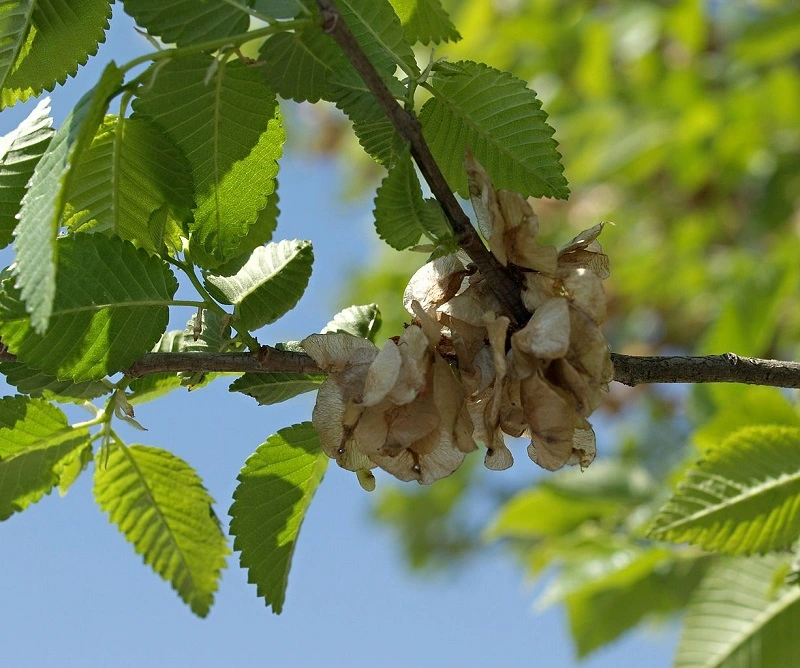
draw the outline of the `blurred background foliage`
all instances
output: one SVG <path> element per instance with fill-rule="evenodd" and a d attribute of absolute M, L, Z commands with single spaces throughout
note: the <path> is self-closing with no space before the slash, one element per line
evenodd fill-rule
<path fill-rule="evenodd" d="M 435 57 L 477 59 L 514 73 L 536 90 L 555 128 L 572 192 L 569 202 L 535 200 L 544 238 L 559 244 L 602 219 L 616 222 L 601 238 L 612 263 L 612 277 L 605 282 L 610 306 L 606 335 L 615 351 L 629 354 L 716 353 L 795 359 L 800 355 L 800 253 L 800 3 L 774 0 L 449 0 L 444 3 L 464 39 L 437 47 Z M 473 465 L 430 488 L 411 490 L 383 481 L 374 506 L 376 519 L 396 533 L 413 568 L 431 572 L 500 549 L 517 560 L 527 578 L 547 575 L 538 604 L 564 603 L 578 654 L 582 657 L 636 625 L 684 609 L 713 559 L 696 549 L 665 546 L 644 539 L 641 531 L 665 498 L 671 483 L 704 447 L 749 424 L 799 424 L 795 393 L 748 386 L 716 386 L 627 388 L 614 383 L 605 403 L 592 419 L 598 433 L 598 459 L 589 470 L 541 475 L 520 450 L 513 475 L 498 476 Z M 405 319 L 400 295 L 410 275 L 426 258 L 421 254 L 395 252 L 386 247 L 351 278 L 351 292 L 341 304 L 377 302 L 384 313 L 383 337 L 399 334 Z M 346 151 L 353 193 L 364 193 L 382 177 L 382 168 L 363 159 L 344 119 L 334 111 L 305 110 L 313 128 L 306 145 L 311 152 Z"/>

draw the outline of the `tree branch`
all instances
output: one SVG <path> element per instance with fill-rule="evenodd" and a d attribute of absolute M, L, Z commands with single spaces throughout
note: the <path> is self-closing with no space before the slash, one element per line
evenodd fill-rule
<path fill-rule="evenodd" d="M 614 367 L 614 380 L 630 386 L 647 383 L 738 383 L 789 388 L 800 388 L 800 363 L 739 356 L 733 353 L 705 356 L 657 356 L 643 357 L 611 354 Z"/>
<path fill-rule="evenodd" d="M 531 316 L 521 302 L 519 285 L 488 250 L 473 227 L 468 216 L 460 206 L 425 141 L 419 121 L 411 113 L 400 106 L 377 71 L 369 60 L 336 7 L 334 0 L 317 0 L 323 21 L 322 29 L 335 40 L 382 108 L 395 129 L 410 146 L 411 153 L 452 228 L 458 243 L 488 282 L 512 318 L 520 325 L 524 325 Z"/>

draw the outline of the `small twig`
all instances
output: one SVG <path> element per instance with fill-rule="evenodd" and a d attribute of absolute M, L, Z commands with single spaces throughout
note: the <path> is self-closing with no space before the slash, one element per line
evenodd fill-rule
<path fill-rule="evenodd" d="M 789 388 L 800 388 L 800 363 L 739 356 L 733 353 L 705 356 L 657 356 L 643 357 L 611 354 L 614 367 L 614 380 L 630 386 L 647 383 L 737 383 Z"/>
<path fill-rule="evenodd" d="M 377 71 L 369 60 L 339 12 L 333 0 L 317 0 L 323 21 L 323 29 L 335 40 L 382 108 L 390 121 L 402 138 L 409 143 L 411 152 L 422 174 L 452 227 L 457 242 L 486 279 L 508 312 L 519 325 L 523 325 L 531 316 L 521 302 L 519 285 L 488 250 L 473 227 L 468 216 L 460 206 L 425 141 L 419 121 L 398 103 Z"/>
<path fill-rule="evenodd" d="M 323 373 L 310 356 L 303 353 L 284 351 L 268 346 L 262 346 L 257 353 L 149 353 L 126 370 L 125 374 L 132 377 L 137 377 L 153 373 L 172 372 L 221 372 L 240 373 L 244 372 L 263 373 L 269 372 L 282 373 L 302 373 L 319 374 Z"/>

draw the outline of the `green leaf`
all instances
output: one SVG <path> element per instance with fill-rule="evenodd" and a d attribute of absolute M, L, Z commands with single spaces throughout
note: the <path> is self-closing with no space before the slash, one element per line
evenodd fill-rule
<path fill-rule="evenodd" d="M 12 233 L 16 225 L 21 202 L 32 174 L 37 163 L 47 148 L 53 134 L 49 103 L 49 98 L 44 98 L 34 109 L 24 121 L 14 130 L 0 138 L 0 248 L 6 247 L 13 239 Z"/>
<path fill-rule="evenodd" d="M 616 458 L 598 459 L 588 470 L 573 469 L 563 470 L 545 479 L 539 484 L 555 491 L 563 496 L 573 499 L 600 500 L 621 503 L 636 504 L 649 502 L 659 490 L 658 484 L 646 469 L 633 463 Z"/>
<path fill-rule="evenodd" d="M 282 402 L 304 393 L 317 390 L 325 379 L 326 375 L 314 374 L 270 373 L 245 373 L 230 385 L 229 392 L 240 392 L 253 398 L 261 405 L 270 405 Z"/>
<path fill-rule="evenodd" d="M 46 399 L 62 402 L 83 403 L 111 392 L 111 388 L 103 382 L 94 380 L 77 383 L 71 380 L 58 380 L 55 376 L 44 373 L 26 363 L 16 361 L 0 363 L 0 374 L 5 375 L 5 379 L 8 384 L 14 386 L 20 393 L 34 397 L 42 397 Z"/>
<path fill-rule="evenodd" d="M 426 206 L 421 187 L 407 147 L 397 158 L 379 187 L 374 202 L 375 227 L 379 236 L 396 250 L 404 250 L 417 244 L 423 234 L 431 236 L 442 227 L 443 214 L 438 206 L 432 207 Z"/>
<path fill-rule="evenodd" d="M 14 513 L 21 511 L 47 494 L 59 483 L 60 465 L 75 451 L 87 446 L 89 439 L 88 428 L 72 428 L 62 411 L 43 400 L 17 396 L 0 398 L 0 520 L 5 520 Z"/>
<path fill-rule="evenodd" d="M 197 616 L 204 617 L 208 614 L 229 549 L 218 520 L 213 511 L 213 502 L 197 474 L 185 461 L 164 450 L 142 445 L 125 446 L 117 441 L 104 464 L 98 455 L 94 478 L 94 493 L 97 503 L 155 572 L 168 581 Z"/>
<path fill-rule="evenodd" d="M 309 421 L 282 430 L 269 438 L 249 457 L 238 477 L 239 483 L 234 493 L 234 501 L 229 512 L 231 518 L 230 531 L 234 538 L 234 550 L 240 551 L 240 565 L 248 570 L 248 581 L 256 585 L 259 594 L 277 615 L 283 607 L 291 562 L 299 532 L 309 506 L 328 465 L 328 459 L 321 450 L 316 432 Z"/>
<path fill-rule="evenodd" d="M 144 119 L 133 119 L 108 116 L 96 134 L 90 147 L 83 152 L 75 166 L 69 192 L 64 224 L 75 231 L 111 232 L 153 253 L 159 253 L 165 245 L 180 248 L 180 228 L 194 206 L 191 177 L 186 159 L 155 125 Z M 151 227 L 153 213 L 162 208 L 166 218 L 155 228 Z"/>
<path fill-rule="evenodd" d="M 305 4 L 309 0 L 249 0 L 248 4 L 261 13 L 276 19 L 284 19 L 293 18 L 305 10 Z"/>
<path fill-rule="evenodd" d="M 259 52 L 259 60 L 264 61 L 263 72 L 266 80 L 276 93 L 286 99 L 292 99 L 299 102 L 304 101 L 316 102 L 320 99 L 330 99 L 331 93 L 328 78 L 339 69 L 352 67 L 334 41 L 316 25 L 310 25 L 293 32 L 278 33 L 265 41 Z"/>
<path fill-rule="evenodd" d="M 571 632 L 580 658 L 613 641 L 646 619 L 662 617 L 685 607 L 691 594 L 699 584 L 708 563 L 704 560 L 678 560 L 671 551 L 656 548 L 647 550 L 631 550 L 618 552 L 605 559 L 590 560 L 559 576 L 559 591 L 551 590 L 551 598 L 561 598 L 565 601 Z"/>
<path fill-rule="evenodd" d="M 83 234 L 59 239 L 59 276 L 50 328 L 44 335 L 34 332 L 18 290 L 7 279 L 0 294 L 0 337 L 19 360 L 61 380 L 70 379 L 77 382 L 99 378 L 123 370 L 152 348 L 165 329 L 168 321 L 168 307 L 177 288 L 177 282 L 166 264 L 116 237 Z"/>
<path fill-rule="evenodd" d="M 151 35 L 161 38 L 162 41 L 182 46 L 201 43 L 247 32 L 249 25 L 249 16 L 245 10 L 232 3 L 191 0 L 160 0 L 156 3 L 151 0 L 124 0 L 124 9 L 135 21 Z"/>
<path fill-rule="evenodd" d="M 93 451 L 91 439 L 84 446 L 76 448 L 58 462 L 58 464 L 53 468 L 59 480 L 58 486 L 60 496 L 65 496 L 68 490 L 86 468 L 93 458 Z"/>
<path fill-rule="evenodd" d="M 222 318 L 216 313 L 205 308 L 200 316 L 196 313 L 191 316 L 183 332 L 181 347 L 181 352 L 223 352 L 231 346 L 231 328 L 228 323 L 229 317 Z M 181 385 L 193 390 L 203 386 L 221 374 L 217 373 L 183 372 L 179 374 Z M 197 326 L 199 316 L 201 320 L 199 326 Z"/>
<path fill-rule="evenodd" d="M 273 193 L 285 136 L 275 95 L 267 86 L 259 69 L 237 61 L 219 63 L 211 56 L 196 56 L 173 60 L 159 69 L 152 87 L 132 104 L 137 113 L 153 119 L 188 158 L 194 180 L 197 207 L 191 227 L 191 247 L 200 246 L 209 268 L 235 257 L 244 238 L 268 202 L 269 195 Z"/>
<path fill-rule="evenodd" d="M 527 88 L 526 83 L 506 72 L 470 60 L 437 65 L 428 88 L 435 96 L 423 105 L 419 115 L 425 137 L 451 188 L 466 198 L 468 193 L 466 176 L 463 165 L 467 146 L 490 174 L 496 188 L 516 191 L 525 196 L 567 198 L 569 193 L 552 128 L 547 122 L 547 117 L 535 92 Z"/>
<path fill-rule="evenodd" d="M 439 0 L 390 0 L 390 1 L 402 24 L 407 40 L 412 43 L 419 42 L 426 45 L 443 41 L 457 41 L 462 38 L 452 23 L 447 13 L 443 8 Z"/>
<path fill-rule="evenodd" d="M 770 668 L 795 666 L 800 652 L 800 635 L 796 631 L 800 622 L 800 587 L 786 587 L 775 591 L 775 574 L 786 567 L 787 558 L 771 555 L 766 557 L 754 558 L 725 559 L 717 562 L 695 592 L 685 614 L 675 662 L 676 668 L 735 668 L 747 666 Z"/>
<path fill-rule="evenodd" d="M 66 197 L 73 174 L 72 166 L 85 148 L 89 146 L 97 128 L 102 122 L 110 97 L 122 82 L 122 73 L 112 61 L 105 69 L 98 84 L 80 100 L 54 136 L 35 169 L 21 207 L 16 233 L 16 262 L 14 270 L 21 293 L 21 298 L 31 316 L 32 327 L 38 334 L 43 334 L 48 325 L 56 292 L 56 273 L 57 253 L 56 236 L 66 204 Z"/>
<path fill-rule="evenodd" d="M 246 264 L 233 276 L 207 275 L 206 283 L 213 296 L 227 303 L 235 305 L 234 318 L 250 331 L 275 321 L 294 307 L 304 292 L 311 274 L 313 255 L 311 244 L 303 241 L 293 240 L 273 243 L 255 249 Z"/>
<path fill-rule="evenodd" d="M 365 338 L 373 342 L 381 326 L 381 316 L 379 308 L 376 304 L 353 305 L 337 313 L 331 321 L 322 329 L 321 334 L 342 332 L 351 334 L 360 338 Z"/>
<path fill-rule="evenodd" d="M 0 100 L 0 109 L 40 94 L 44 90 L 52 91 L 56 83 L 64 84 L 68 76 L 74 76 L 79 66 L 86 63 L 89 56 L 96 54 L 100 42 L 105 41 L 105 34 L 111 14 L 111 3 L 107 0 L 4 0 L 0 5 Z"/>
<path fill-rule="evenodd" d="M 565 535 L 587 521 L 598 520 L 619 510 L 619 503 L 600 499 L 575 499 L 556 490 L 540 486 L 519 493 L 510 499 L 499 511 L 494 521 L 487 530 L 486 535 L 488 539 L 509 538 L 518 538 L 529 539 Z"/>
<path fill-rule="evenodd" d="M 774 426 L 755 426 L 741 429 L 704 454 L 703 459 L 687 471 L 670 498 L 648 528 L 648 536 L 655 539 L 696 544 L 706 549 L 737 555 L 760 553 L 787 548 L 800 537 L 800 429 Z"/>

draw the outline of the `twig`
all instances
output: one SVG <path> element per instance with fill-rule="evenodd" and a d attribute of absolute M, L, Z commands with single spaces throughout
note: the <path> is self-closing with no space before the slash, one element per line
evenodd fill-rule
<path fill-rule="evenodd" d="M 733 353 L 705 356 L 659 356 L 641 357 L 616 354 L 611 354 L 614 367 L 614 380 L 630 386 L 647 383 L 738 383 L 789 388 L 800 388 L 800 363 L 739 356 Z"/>
<path fill-rule="evenodd" d="M 458 243 L 488 282 L 509 313 L 519 325 L 525 325 L 531 314 L 524 308 L 520 298 L 520 287 L 514 278 L 505 270 L 488 250 L 473 227 L 468 216 L 460 206 L 425 141 L 419 121 L 398 103 L 377 71 L 369 60 L 339 12 L 333 0 L 317 0 L 323 21 L 323 29 L 335 40 L 382 108 L 390 121 L 402 138 L 409 143 L 411 153 L 452 228 Z"/>
<path fill-rule="evenodd" d="M 614 370 L 614 380 L 629 386 L 656 383 L 737 383 L 788 388 L 800 388 L 800 363 L 739 356 L 733 353 L 705 356 L 631 356 L 611 353 Z M 124 372 L 132 378 L 162 372 L 295 373 L 323 374 L 311 358 L 303 353 L 279 350 L 269 346 L 262 346 L 259 353 L 148 353 Z M 11 362 L 17 359 L 0 341 L 0 362 Z"/>

